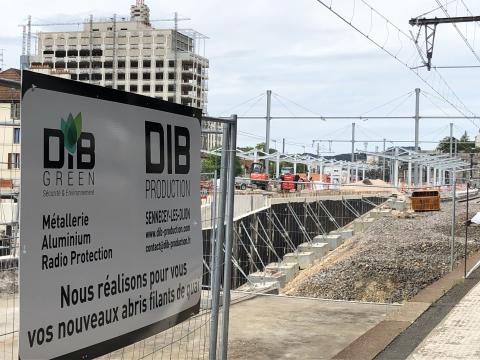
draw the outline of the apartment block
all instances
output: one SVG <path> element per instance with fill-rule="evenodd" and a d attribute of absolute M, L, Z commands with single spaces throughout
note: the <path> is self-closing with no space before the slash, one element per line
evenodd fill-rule
<path fill-rule="evenodd" d="M 153 97 L 202 109 L 205 114 L 207 109 L 208 77 L 209 60 L 199 54 L 203 35 L 192 30 L 158 29 L 151 25 L 149 7 L 142 0 L 137 0 L 135 5 L 130 6 L 130 19 L 112 17 L 112 18 L 100 21 L 91 20 L 83 25 L 83 29 L 77 31 L 47 32 L 38 32 L 37 54 L 30 57 L 30 68 L 34 71 L 48 72 L 53 75 L 60 74 L 64 77 L 67 72 L 70 79 Z M 218 135 L 206 134 L 202 140 L 203 148 L 212 148 L 219 142 Z M 208 128 L 214 127 L 210 124 L 204 125 Z"/>

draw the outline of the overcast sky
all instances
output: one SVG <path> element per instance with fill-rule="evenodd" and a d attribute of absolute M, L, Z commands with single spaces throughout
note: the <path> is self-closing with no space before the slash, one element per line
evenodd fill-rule
<path fill-rule="evenodd" d="M 170 18 L 175 11 L 192 20 L 181 23 L 180 27 L 192 28 L 208 36 L 204 53 L 210 60 L 208 113 L 214 116 L 235 113 L 246 116 L 265 116 L 266 96 L 260 97 L 268 88 L 274 92 L 272 114 L 282 116 L 304 116 L 319 114 L 326 116 L 364 115 L 414 115 L 414 95 L 401 97 L 419 87 L 428 94 L 421 97 L 421 115 L 460 115 L 457 111 L 440 99 L 434 98 L 435 93 L 404 66 L 383 52 L 315 0 L 260 0 L 254 1 L 196 0 L 146 1 L 151 10 L 151 19 Z M 28 15 L 32 15 L 34 23 L 80 21 L 92 14 L 99 18 L 113 15 L 127 16 L 133 0 L 84 0 L 80 1 L 50 0 L 44 3 L 34 0 L 2 1 L 2 20 L 0 24 L 0 48 L 4 49 L 5 67 L 18 67 L 21 50 L 21 29 L 18 25 L 25 22 Z M 273 120 L 271 133 L 278 146 L 282 138 L 286 138 L 288 152 L 314 151 L 311 147 L 313 139 L 350 139 L 351 120 L 291 120 Z M 386 46 L 397 56 L 415 60 L 415 50 L 409 42 L 366 7 L 361 0 L 332 0 L 332 7 L 353 24 L 360 27 L 379 43 Z M 375 140 L 414 140 L 414 120 L 357 120 L 357 148 L 364 148 L 363 140 L 369 141 L 368 150 L 375 151 Z M 480 64 L 452 26 L 439 25 L 435 45 L 433 63 L 439 66 Z M 407 33 L 411 28 L 407 20 L 438 7 L 436 0 L 415 0 L 391 1 L 369 0 L 369 4 Z M 472 113 L 480 114 L 477 83 L 480 68 L 465 69 L 440 69 L 440 73 Z M 260 143 L 265 133 L 265 120 L 240 120 L 239 145 Z M 450 121 L 423 119 L 421 123 L 420 132 L 421 140 L 432 141 L 448 135 Z M 480 25 L 458 26 L 480 55 Z M 472 138 L 479 132 L 470 120 L 454 120 L 456 137 L 466 130 Z M 461 0 L 449 1 L 450 15 L 468 15 Z M 480 11 L 480 4 L 473 0 L 462 0 L 471 12 L 478 15 Z M 335 152 L 349 151 L 350 144 L 332 143 L 331 150 Z M 422 69 L 421 74 L 429 79 L 434 88 L 441 88 L 434 75 Z M 369 110 L 400 96 L 390 105 L 365 114 Z M 443 16 L 443 12 L 437 11 L 426 16 Z M 330 146 L 322 142 L 322 152 L 328 151 Z M 433 144 L 423 144 L 422 148 L 430 148 Z M 246 105 L 236 106 L 252 98 Z M 423 37 L 418 44 L 424 48 Z M 414 56 L 408 55 L 413 48 Z"/>

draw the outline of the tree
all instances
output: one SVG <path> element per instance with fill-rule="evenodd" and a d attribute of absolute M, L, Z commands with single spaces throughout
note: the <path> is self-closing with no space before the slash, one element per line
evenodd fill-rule
<path fill-rule="evenodd" d="M 457 152 L 461 153 L 470 152 L 475 152 L 475 142 L 469 140 L 469 137 L 466 131 L 465 131 L 458 141 L 457 146 Z M 450 153 L 450 137 L 445 137 L 438 143 L 437 150 L 443 153 Z M 455 146 L 455 142 L 458 140 L 454 137 L 452 137 L 453 149 L 454 152 Z"/>
<path fill-rule="evenodd" d="M 210 154 L 203 158 L 201 164 L 201 173 L 217 173 L 217 176 L 219 176 L 221 167 L 221 157 Z M 241 160 L 236 155 L 235 160 L 235 176 L 244 176 L 243 164 Z"/>

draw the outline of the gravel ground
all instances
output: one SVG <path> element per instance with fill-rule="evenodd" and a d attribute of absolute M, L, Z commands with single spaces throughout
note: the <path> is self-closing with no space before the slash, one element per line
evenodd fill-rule
<path fill-rule="evenodd" d="M 315 297 L 319 298 L 381 302 L 402 302 L 411 298 L 424 288 L 440 278 L 449 271 L 449 265 L 451 221 L 451 203 L 442 203 L 442 211 L 412 214 L 413 218 L 386 217 L 378 219 L 363 233 L 356 235 L 322 261 L 302 273 L 283 290 L 288 295 Z M 455 250 L 457 259 L 463 257 L 465 228 L 463 224 L 465 220 L 465 202 L 457 205 L 457 225 Z M 480 226 L 472 226 L 469 230 L 469 240 L 468 249 L 469 253 L 480 250 Z M 470 202 L 470 218 L 475 212 L 480 211 L 480 204 Z"/>

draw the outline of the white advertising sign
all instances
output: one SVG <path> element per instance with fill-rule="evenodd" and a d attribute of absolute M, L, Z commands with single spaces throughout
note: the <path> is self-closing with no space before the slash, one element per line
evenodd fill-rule
<path fill-rule="evenodd" d="M 20 359 L 80 358 L 87 359 L 102 355 L 164 330 L 197 313 L 200 305 L 202 266 L 202 244 L 200 210 L 200 115 L 196 109 L 141 96 L 24 71 L 22 88 L 20 290 Z"/>

